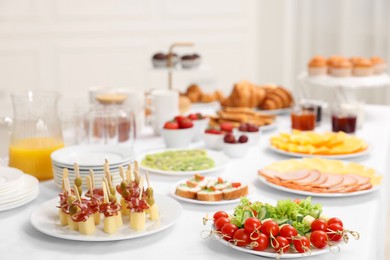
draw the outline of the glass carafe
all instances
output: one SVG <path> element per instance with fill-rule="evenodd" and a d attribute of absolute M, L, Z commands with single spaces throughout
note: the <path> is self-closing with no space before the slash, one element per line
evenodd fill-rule
<path fill-rule="evenodd" d="M 13 94 L 11 95 L 13 104 L 14 115 L 13 119 L 10 144 L 9 149 L 9 166 L 17 168 L 28 174 L 35 176 L 40 180 L 44 180 L 53 178 L 51 159 L 50 156 L 53 151 L 64 146 L 63 141 L 60 121 L 57 114 L 57 104 L 59 97 L 59 93 L 52 91 L 28 91 Z"/>

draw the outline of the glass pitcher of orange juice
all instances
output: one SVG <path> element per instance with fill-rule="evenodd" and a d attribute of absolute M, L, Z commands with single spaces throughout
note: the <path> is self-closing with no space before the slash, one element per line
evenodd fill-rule
<path fill-rule="evenodd" d="M 17 168 L 28 174 L 35 176 L 40 180 L 44 180 L 53 178 L 51 159 L 50 155 L 55 150 L 64 146 L 60 122 L 57 113 L 57 104 L 59 97 L 59 93 L 52 91 L 29 91 L 11 94 L 13 105 L 14 113 L 9 151 L 9 166 Z"/>

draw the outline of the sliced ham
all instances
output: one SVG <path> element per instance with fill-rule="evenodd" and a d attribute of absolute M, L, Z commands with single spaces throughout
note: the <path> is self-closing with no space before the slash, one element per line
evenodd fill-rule
<path fill-rule="evenodd" d="M 310 184 L 308 185 L 313 186 L 317 186 L 326 182 L 328 178 L 328 174 L 324 173 L 321 173 L 320 171 L 320 175 L 319 179 L 318 179 Z"/>
<path fill-rule="evenodd" d="M 316 185 L 315 187 L 324 188 L 325 188 L 329 189 L 338 185 L 342 182 L 343 182 L 344 177 L 342 175 L 338 174 L 331 174 L 327 173 L 328 177 L 328 178 L 324 183 Z"/>
<path fill-rule="evenodd" d="M 304 178 L 299 180 L 297 180 L 293 182 L 299 185 L 304 185 L 304 186 L 308 185 L 312 185 L 313 182 L 315 182 L 320 179 L 322 174 L 318 171 L 314 170 L 315 171 L 310 171 L 308 175 Z"/>
<path fill-rule="evenodd" d="M 298 171 L 288 172 L 283 174 L 279 174 L 278 176 L 281 181 L 291 182 L 296 181 L 302 180 L 306 178 L 310 175 L 310 171 L 308 170 L 300 170 L 302 171 Z"/>
<path fill-rule="evenodd" d="M 358 186 L 359 185 L 363 185 L 366 184 L 370 182 L 370 178 L 368 177 L 362 176 L 355 174 L 347 174 L 344 176 L 350 176 L 354 177 L 357 181 Z"/>

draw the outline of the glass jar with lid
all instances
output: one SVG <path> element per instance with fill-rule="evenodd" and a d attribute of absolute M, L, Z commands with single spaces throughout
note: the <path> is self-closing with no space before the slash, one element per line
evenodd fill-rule
<path fill-rule="evenodd" d="M 103 93 L 95 95 L 95 98 L 97 102 L 92 105 L 91 109 L 87 115 L 86 126 L 88 141 L 91 144 L 124 144 L 132 146 L 135 138 L 135 127 L 134 114 L 132 110 L 126 103 L 127 95 L 116 93 Z"/>

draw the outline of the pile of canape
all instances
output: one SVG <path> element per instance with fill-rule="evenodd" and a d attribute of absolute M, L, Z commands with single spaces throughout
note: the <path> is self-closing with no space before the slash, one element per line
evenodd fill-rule
<path fill-rule="evenodd" d="M 148 174 L 146 174 L 147 188 L 144 188 L 144 178 L 138 174 L 138 162 L 135 162 L 133 169 L 129 163 L 126 172 L 122 166 L 119 171 L 122 179 L 120 184 L 115 187 L 112 183 L 108 162 L 106 160 L 105 167 L 105 175 L 102 179 L 102 188 L 96 188 L 93 171 L 90 169 L 90 175 L 86 177 L 87 190 L 83 195 L 82 186 L 82 180 L 76 168 L 76 177 L 72 188 L 68 178 L 67 169 L 64 169 L 62 184 L 62 191 L 59 195 L 60 200 L 59 205 L 59 217 L 61 226 L 67 226 L 70 230 L 77 231 L 85 235 L 90 235 L 94 233 L 97 228 L 101 228 L 100 222 L 103 216 L 103 225 L 102 229 L 105 233 L 112 234 L 116 232 L 123 224 L 123 222 L 129 220 L 129 226 L 132 230 L 141 231 L 145 229 L 145 224 L 148 218 L 152 221 L 159 221 L 158 209 L 154 199 L 153 190 L 150 185 Z"/>

